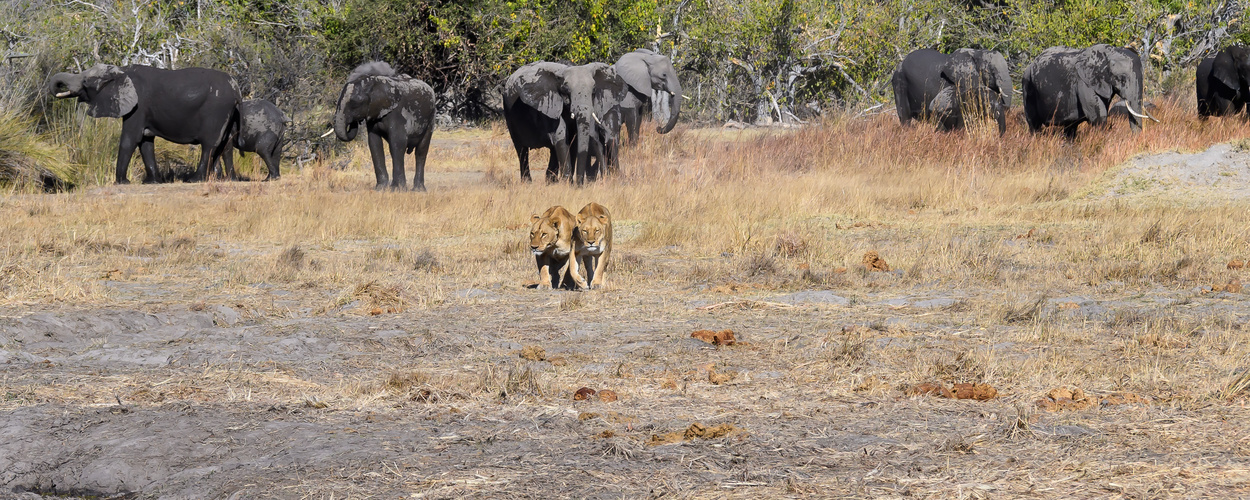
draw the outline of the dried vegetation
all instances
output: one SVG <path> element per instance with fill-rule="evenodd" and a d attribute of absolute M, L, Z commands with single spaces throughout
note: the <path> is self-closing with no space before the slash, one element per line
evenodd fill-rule
<path fill-rule="evenodd" d="M 430 152 L 429 194 L 371 192 L 366 149 L 354 144 L 347 171 L 317 164 L 272 183 L 110 187 L 53 196 L 15 195 L 2 199 L 0 407 L 16 422 L 49 407 L 49 419 L 89 419 L 97 407 L 175 420 L 191 415 L 228 439 L 254 439 L 253 426 L 296 420 L 313 437 L 256 444 L 280 449 L 302 468 L 238 469 L 210 477 L 158 475 L 147 491 L 243 492 L 243 496 L 495 496 L 504 494 L 746 496 L 820 495 L 969 497 L 1236 496 L 1250 483 L 1245 403 L 1250 399 L 1250 296 L 1227 285 L 1250 276 L 1239 263 L 1250 257 L 1245 203 L 1193 204 L 1164 199 L 1132 202 L 1089 195 L 1128 156 L 1172 149 L 1195 150 L 1250 133 L 1241 119 L 1194 121 L 1191 103 L 1163 99 L 1153 113 L 1164 122 L 1131 137 L 1122 122 L 1067 143 L 1058 135 L 1030 136 L 1014 121 L 1003 139 L 899 128 L 891 117 L 844 118 L 803 130 L 679 130 L 645 139 L 623 157 L 624 175 L 582 188 L 520 184 L 503 128 L 441 134 Z M 615 215 L 614 288 L 586 293 L 522 289 L 534 265 L 522 242 L 528 214 L 554 203 L 577 207 L 593 199 Z M 164 458 L 186 470 L 205 465 L 174 452 Z M 305 442 L 332 448 L 335 456 L 302 451 Z"/>

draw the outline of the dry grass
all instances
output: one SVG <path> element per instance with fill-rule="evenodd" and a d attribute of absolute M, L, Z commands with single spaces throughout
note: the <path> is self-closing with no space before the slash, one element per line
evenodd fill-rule
<path fill-rule="evenodd" d="M 519 183 L 512 151 L 502 127 L 437 135 L 430 155 L 428 193 L 374 193 L 365 149 L 355 143 L 345 172 L 319 164 L 268 183 L 109 187 L 58 196 L 11 196 L 1 201 L 0 307 L 7 316 L 136 310 L 157 315 L 211 314 L 228 343 L 246 331 L 250 348 L 205 357 L 199 364 L 138 368 L 123 364 L 98 372 L 55 367 L 4 370 L 2 408 L 128 404 L 142 409 L 182 400 L 249 417 L 276 407 L 319 423 L 383 417 L 416 434 L 438 426 L 430 441 L 440 451 L 424 469 L 278 478 L 295 492 L 425 492 L 441 496 L 584 491 L 560 478 L 612 466 L 617 494 L 676 493 L 694 497 L 829 494 L 868 496 L 1230 496 L 1245 488 L 1246 360 L 1250 358 L 1245 293 L 1204 293 L 1204 287 L 1250 276 L 1225 264 L 1250 255 L 1244 202 L 1198 206 L 1165 200 L 1132 203 L 1082 196 L 1133 154 L 1198 149 L 1250 133 L 1241 119 L 1196 121 L 1190 103 L 1163 99 L 1152 112 L 1164 122 L 1131 136 L 1122 121 L 1066 144 L 1059 133 L 1031 137 L 1014 117 L 1005 137 L 899 128 L 893 117 L 841 118 L 801 130 L 677 130 L 665 136 L 650 135 L 621 158 L 625 174 L 585 187 Z M 607 206 L 614 216 L 613 288 L 605 291 L 560 292 L 523 290 L 535 269 L 523 241 L 528 215 L 557 202 L 574 211 L 591 200 Z M 1151 404 L 1107 405 L 1080 412 L 1046 414 L 1033 402 L 1060 385 L 1099 395 L 1137 393 Z M 985 403 L 905 396 L 907 386 L 925 381 L 992 384 L 1001 397 Z M 679 431 L 693 424 L 733 424 L 741 434 L 649 447 L 650 437 Z M 741 345 L 713 348 L 687 338 L 697 328 L 734 329 Z M 84 339 L 81 352 L 107 352 L 126 342 L 125 331 Z M 579 387 L 617 391 L 620 402 L 572 402 Z M 521 344 L 545 347 L 548 361 L 528 362 L 516 356 Z M 868 251 L 877 251 L 892 271 L 872 273 L 860 264 Z M 209 338 L 189 337 L 178 349 L 210 352 Z M 525 465 L 492 462 L 493 446 L 514 446 L 498 460 L 525 457 Z M 834 295 L 846 302 L 799 301 L 791 292 Z"/>

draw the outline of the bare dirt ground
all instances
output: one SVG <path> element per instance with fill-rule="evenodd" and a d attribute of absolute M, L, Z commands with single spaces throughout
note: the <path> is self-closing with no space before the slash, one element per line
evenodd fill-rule
<path fill-rule="evenodd" d="M 713 130 L 643 144 L 650 181 L 628 176 L 584 188 L 516 184 L 510 150 L 497 131 L 444 137 L 431 149 L 430 194 L 374 193 L 359 150 L 349 172 L 314 167 L 271 183 L 105 187 L 78 194 L 0 198 L 0 223 L 8 240 L 0 250 L 0 496 L 223 498 L 681 497 L 1230 498 L 1250 495 L 1250 414 L 1245 405 L 1250 352 L 1250 297 L 1239 286 L 1250 274 L 1232 261 L 1250 258 L 1245 197 L 1230 195 L 1200 206 L 1168 199 L 1066 193 L 1111 191 L 1126 183 L 1113 172 L 1001 173 L 1001 182 L 950 171 L 950 187 L 916 192 L 851 173 L 787 168 L 757 178 L 718 177 L 716 153 L 737 146 L 769 148 L 771 139 Z M 575 211 L 591 199 L 607 205 L 617 220 L 610 288 L 579 292 L 523 289 L 535 269 L 524 242 L 527 217 L 555 200 Z M 718 346 L 690 337 L 698 329 L 733 330 L 736 344 Z M 1220 150 L 1229 167 L 1245 168 L 1247 153 Z M 869 250 L 883 258 L 874 271 L 862 264 Z M 581 387 L 598 392 L 578 401 Z"/>

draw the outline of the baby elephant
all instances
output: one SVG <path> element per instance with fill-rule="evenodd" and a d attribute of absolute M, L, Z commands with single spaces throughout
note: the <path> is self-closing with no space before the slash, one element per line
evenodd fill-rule
<path fill-rule="evenodd" d="M 248 152 L 255 152 L 262 158 L 268 169 L 268 176 L 265 180 L 275 180 L 280 178 L 279 164 L 283 146 L 283 137 L 286 127 L 291 121 L 282 111 L 269 101 L 259 99 L 244 101 L 238 105 L 239 121 L 239 131 L 236 138 L 235 145 L 241 154 Z"/>

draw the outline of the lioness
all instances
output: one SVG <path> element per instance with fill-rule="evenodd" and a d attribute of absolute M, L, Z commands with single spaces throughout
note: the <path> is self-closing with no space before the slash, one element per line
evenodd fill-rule
<path fill-rule="evenodd" d="M 612 247 L 612 223 L 611 216 L 606 208 L 596 203 L 591 202 L 581 209 L 576 218 L 578 236 L 576 240 L 575 253 L 582 267 L 586 272 L 586 281 L 591 287 L 597 282 L 601 288 L 607 284 L 605 271 Z"/>
<path fill-rule="evenodd" d="M 540 216 L 536 214 L 531 218 L 530 246 L 538 267 L 538 287 L 549 280 L 553 289 L 561 286 L 563 280 L 571 278 L 578 287 L 587 288 L 587 284 L 581 275 L 577 258 L 571 258 L 579 241 L 577 236 L 576 221 L 570 212 L 560 206 L 552 206 Z"/>

